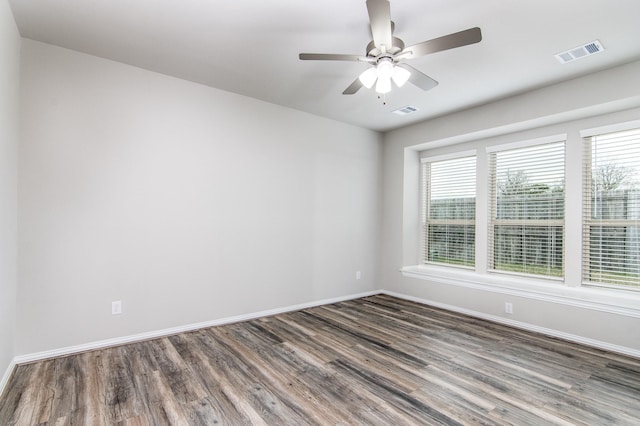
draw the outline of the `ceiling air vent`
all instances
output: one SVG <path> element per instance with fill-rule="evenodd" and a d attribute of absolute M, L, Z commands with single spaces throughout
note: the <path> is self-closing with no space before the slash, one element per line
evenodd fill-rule
<path fill-rule="evenodd" d="M 407 106 L 400 108 L 393 111 L 392 112 L 398 115 L 405 115 L 418 111 L 418 108 L 417 108 L 413 106 Z"/>
<path fill-rule="evenodd" d="M 589 56 L 600 52 L 604 50 L 603 45 L 597 40 L 571 49 L 554 55 L 559 62 L 564 64 L 571 61 Z"/>

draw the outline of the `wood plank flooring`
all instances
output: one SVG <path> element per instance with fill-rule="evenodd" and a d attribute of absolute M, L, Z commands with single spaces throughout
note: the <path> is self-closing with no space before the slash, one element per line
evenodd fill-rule
<path fill-rule="evenodd" d="M 558 340 L 383 295 L 380 295 L 223 326 L 18 366 L 0 401 L 0 425 L 261 425 L 406 425 L 421 424 L 544 425 L 549 424 L 640 425 L 640 360 Z"/>

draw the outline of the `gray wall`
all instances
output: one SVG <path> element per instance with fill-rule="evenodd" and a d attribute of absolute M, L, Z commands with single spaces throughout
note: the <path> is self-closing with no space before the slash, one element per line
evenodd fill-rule
<path fill-rule="evenodd" d="M 0 84 L 0 153 L 0 381 L 14 356 L 14 337 L 16 318 L 15 310 L 17 278 L 16 272 L 17 238 L 17 169 L 19 114 L 20 48 L 21 41 L 8 2 L 0 1 Z"/>
<path fill-rule="evenodd" d="M 640 61 L 601 72 L 387 133 L 384 144 L 383 218 L 380 279 L 382 287 L 391 291 L 480 316 L 503 319 L 507 322 L 517 322 L 530 328 L 552 330 L 558 335 L 572 335 L 588 341 L 596 341 L 640 352 L 640 299 L 637 294 L 622 292 L 602 292 L 602 301 L 615 299 L 625 305 L 618 315 L 614 306 L 602 310 L 579 307 L 600 299 L 599 292 L 580 289 L 581 218 L 580 177 L 581 140 L 579 130 L 639 119 L 640 112 Z M 509 290 L 508 279 L 495 284 L 508 289 L 498 291 L 490 285 L 496 276 L 481 271 L 463 277 L 473 288 L 448 284 L 446 279 L 420 279 L 401 274 L 400 268 L 418 264 L 419 228 L 418 152 L 412 148 L 428 150 L 423 156 L 441 155 L 457 150 L 477 149 L 481 159 L 485 146 L 538 138 L 564 132 L 570 133 L 567 145 L 567 187 L 578 188 L 567 193 L 567 203 L 577 215 L 567 218 L 567 231 L 565 254 L 567 266 L 566 284 L 532 285 L 527 288 L 555 295 L 551 297 L 522 297 L 528 291 Z M 507 300 L 515 305 L 514 315 L 505 315 L 504 304 Z M 486 264 L 486 251 L 475 258 L 480 271 Z M 486 224 L 486 211 L 479 208 L 478 224 Z M 486 227 L 480 226 L 477 238 L 486 240 Z M 480 184 L 478 198 L 487 197 L 485 185 Z M 478 179 L 486 183 L 487 176 L 479 175 Z M 564 296 L 570 303 L 565 304 L 560 301 Z"/>
<path fill-rule="evenodd" d="M 22 130 L 19 171 L 19 271 L 17 353 L 26 354 L 369 291 L 376 289 L 380 222 L 381 138 L 377 133 L 118 63 L 24 39 L 22 70 Z M 111 316 L 111 301 L 122 300 L 123 315 Z M 356 271 L 361 271 L 362 279 L 356 281 Z"/>
<path fill-rule="evenodd" d="M 635 63 L 395 131 L 382 138 L 374 132 L 87 55 L 23 39 L 22 71 L 18 63 L 20 41 L 7 6 L 2 11 L 2 71 L 0 83 L 9 95 L 2 100 L 2 171 L 0 217 L 2 277 L 0 343 L 0 368 L 9 364 L 11 357 L 373 290 L 380 288 L 479 313 L 498 315 L 504 297 L 483 289 L 470 290 L 403 277 L 399 272 L 417 245 L 405 237 L 418 211 L 407 211 L 406 200 L 414 191 L 405 180 L 405 147 L 432 141 L 474 144 L 474 140 L 593 116 L 593 126 L 606 124 L 612 111 L 617 119 L 637 119 L 640 96 L 640 63 Z M 513 300 L 519 308 L 513 318 L 524 323 L 638 348 L 638 319 L 524 298 Z M 124 313 L 113 317 L 109 311 L 112 300 L 122 300 Z M 21 133 L 19 171 L 16 158 L 19 120 Z M 19 213 L 16 219 L 16 177 L 19 172 Z M 19 249 L 17 297 L 16 292 L 16 243 Z M 354 279 L 357 270 L 362 271 L 362 280 Z M 20 78 L 22 91 L 18 100 L 17 88 Z M 16 238 L 16 220 L 21 230 Z"/>

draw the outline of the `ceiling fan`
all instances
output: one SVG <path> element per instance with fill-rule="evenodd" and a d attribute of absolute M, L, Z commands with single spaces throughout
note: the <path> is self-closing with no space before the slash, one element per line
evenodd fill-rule
<path fill-rule="evenodd" d="M 438 82 L 420 71 L 403 62 L 409 59 L 480 42 L 482 37 L 480 28 L 476 27 L 412 45 L 407 47 L 401 39 L 393 36 L 395 26 L 390 17 L 390 0 L 367 0 L 366 2 L 373 39 L 367 46 L 365 55 L 330 54 L 314 53 L 299 53 L 300 60 L 360 61 L 371 63 L 372 67 L 363 72 L 352 84 L 343 91 L 344 96 L 354 94 L 363 86 L 369 88 L 376 84 L 376 92 L 381 94 L 388 93 L 391 89 L 391 80 L 399 87 L 408 81 L 425 91 L 437 86 Z"/>

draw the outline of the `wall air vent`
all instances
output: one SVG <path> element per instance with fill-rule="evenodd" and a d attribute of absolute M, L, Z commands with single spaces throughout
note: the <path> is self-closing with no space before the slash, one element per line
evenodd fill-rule
<path fill-rule="evenodd" d="M 392 112 L 398 115 L 405 115 L 418 111 L 418 108 L 409 105 L 395 110 L 393 111 Z"/>
<path fill-rule="evenodd" d="M 559 62 L 564 64 L 569 62 L 589 56 L 600 52 L 604 50 L 604 46 L 597 40 L 591 42 L 554 55 Z"/>

